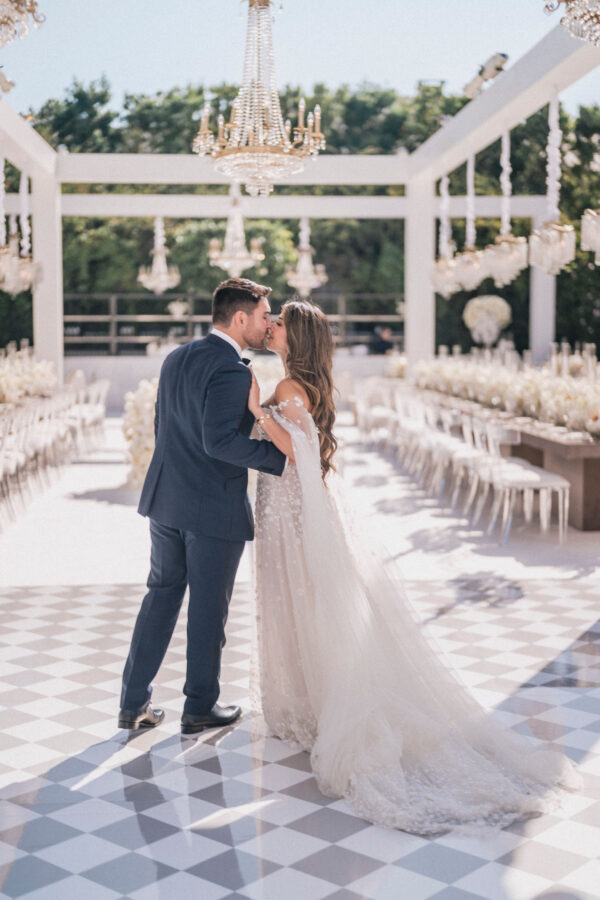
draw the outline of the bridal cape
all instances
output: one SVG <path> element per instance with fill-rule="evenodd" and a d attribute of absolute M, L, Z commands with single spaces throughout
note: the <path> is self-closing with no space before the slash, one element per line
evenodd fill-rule
<path fill-rule="evenodd" d="M 259 473 L 256 507 L 256 564 L 257 642 L 253 680 L 254 698 L 275 736 L 297 743 L 310 752 L 313 772 L 321 791 L 328 796 L 345 798 L 358 814 L 376 824 L 425 835 L 449 831 L 476 833 L 551 809 L 559 787 L 577 788 L 578 781 L 567 758 L 504 728 L 474 700 L 424 637 L 407 604 L 398 577 L 385 571 L 381 560 L 353 536 L 352 525 L 321 478 L 317 429 L 298 397 L 271 409 L 274 417 L 292 436 L 295 464 L 289 464 L 281 478 Z"/>

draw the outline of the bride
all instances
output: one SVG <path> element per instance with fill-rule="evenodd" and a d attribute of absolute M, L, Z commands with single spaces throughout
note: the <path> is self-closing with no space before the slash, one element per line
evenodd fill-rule
<path fill-rule="evenodd" d="M 266 346 L 281 356 L 287 374 L 264 410 L 260 405 L 258 384 L 253 379 L 248 404 L 262 431 L 289 459 L 282 478 L 259 473 L 256 506 L 256 584 L 259 692 L 263 713 L 271 732 L 283 740 L 297 743 L 310 752 L 314 775 L 323 794 L 346 799 L 360 815 L 374 823 L 420 834 L 497 828 L 548 809 L 559 787 L 576 787 L 576 777 L 564 756 L 506 730 L 484 711 L 435 654 L 408 609 L 399 582 L 357 538 L 335 495 L 333 458 L 336 449 L 332 373 L 333 340 L 327 318 L 317 306 L 292 299 L 273 324 Z"/>

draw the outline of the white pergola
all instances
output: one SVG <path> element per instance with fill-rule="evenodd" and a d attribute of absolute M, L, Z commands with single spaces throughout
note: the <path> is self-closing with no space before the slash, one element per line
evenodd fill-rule
<path fill-rule="evenodd" d="M 405 185 L 405 197 L 288 195 L 254 199 L 244 196 L 242 213 L 248 218 L 405 218 L 405 341 L 409 364 L 433 354 L 435 345 L 435 297 L 429 274 L 435 254 L 435 231 L 439 202 L 434 191 L 437 179 L 461 165 L 471 153 L 477 153 L 546 104 L 555 91 L 561 91 L 600 64 L 600 49 L 571 38 L 559 25 L 412 154 L 368 156 L 324 156 L 307 165 L 304 171 L 285 182 L 294 185 Z M 37 356 L 54 361 L 60 382 L 63 374 L 62 216 L 126 217 L 227 218 L 230 200 L 224 195 L 62 194 L 62 184 L 219 184 L 227 181 L 216 173 L 210 161 L 193 155 L 56 153 L 3 99 L 0 103 L 0 151 L 11 163 L 31 176 L 31 203 L 34 258 L 42 272 L 33 297 L 34 346 Z M 534 360 L 542 361 L 554 336 L 555 310 L 555 279 L 532 267 L 530 277 L 530 342 Z M 544 196 L 514 196 L 511 214 L 516 218 L 529 218 L 535 228 L 544 220 L 546 205 Z M 500 218 L 500 196 L 477 196 L 476 216 Z M 451 217 L 465 217 L 466 197 L 451 198 Z M 7 213 L 18 213 L 18 196 L 7 195 Z"/>

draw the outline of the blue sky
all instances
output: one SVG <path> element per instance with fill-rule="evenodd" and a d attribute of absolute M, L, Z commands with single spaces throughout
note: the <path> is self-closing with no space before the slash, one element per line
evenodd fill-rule
<path fill-rule="evenodd" d="M 458 91 L 476 73 L 478 66 L 496 51 L 507 52 L 512 63 L 559 23 L 560 14 L 544 15 L 542 0 L 370 0 L 284 0 L 284 10 L 276 18 L 274 29 L 278 82 L 309 86 L 320 80 L 333 87 L 344 82 L 353 85 L 366 80 L 412 94 L 418 79 L 445 80 L 449 91 Z M 0 63 L 17 85 L 7 99 L 20 113 L 37 107 L 48 98 L 62 96 L 74 76 L 85 83 L 106 73 L 113 89 L 114 105 L 118 107 L 124 92 L 149 93 L 188 83 L 239 82 L 242 67 L 246 4 L 235 0 L 105 0 L 39 0 L 39 8 L 48 16 L 45 24 L 26 38 L 1 50 Z M 566 91 L 561 99 L 573 113 L 579 103 L 600 103 L 600 68 Z"/>

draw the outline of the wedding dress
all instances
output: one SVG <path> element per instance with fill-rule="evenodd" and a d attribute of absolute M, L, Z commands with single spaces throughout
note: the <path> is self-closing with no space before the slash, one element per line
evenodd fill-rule
<path fill-rule="evenodd" d="M 484 710 L 436 655 L 407 607 L 397 576 L 386 572 L 380 559 L 357 540 L 331 489 L 322 482 L 317 429 L 298 397 L 270 409 L 276 421 L 291 434 L 295 463 L 287 466 L 282 478 L 259 473 L 256 503 L 256 562 L 257 644 L 253 680 L 254 695 L 272 732 L 283 740 L 297 743 L 311 753 L 312 771 L 323 794 L 346 799 L 358 814 L 376 824 L 425 835 L 451 831 L 480 833 L 547 810 L 554 803 L 559 787 L 577 788 L 577 779 L 564 756 L 505 729 Z"/>

